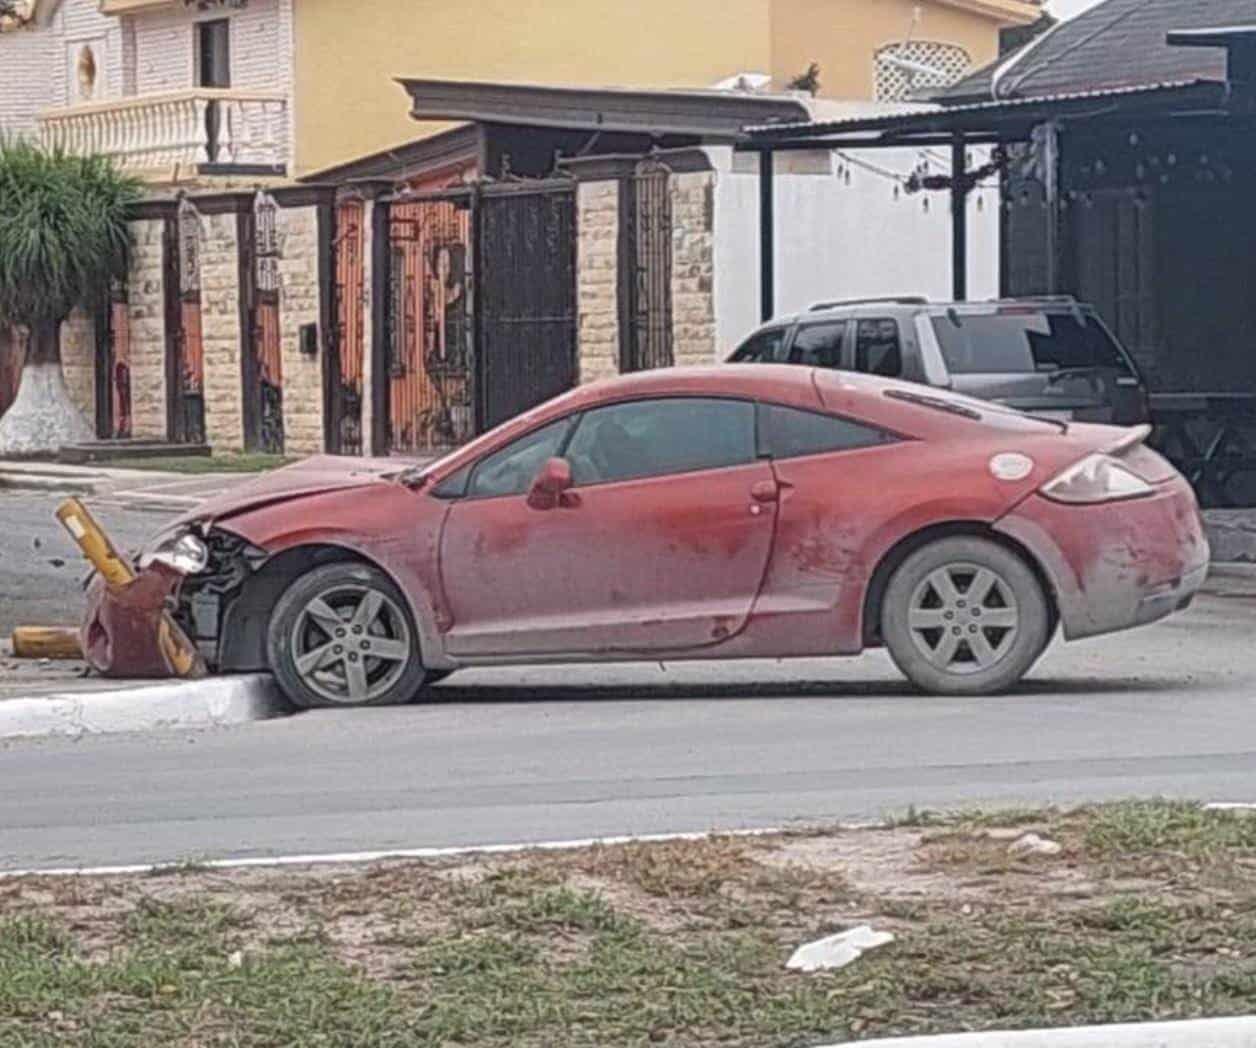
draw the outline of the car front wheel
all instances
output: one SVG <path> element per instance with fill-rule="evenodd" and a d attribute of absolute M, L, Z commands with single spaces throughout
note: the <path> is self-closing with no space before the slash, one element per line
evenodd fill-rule
<path fill-rule="evenodd" d="M 317 568 L 296 579 L 282 595 L 271 616 L 268 641 L 270 664 L 284 693 L 300 707 L 377 706 L 405 703 L 413 699 L 424 683 L 425 672 L 421 660 L 417 632 L 402 593 L 384 573 L 366 564 L 336 563 Z"/>
<path fill-rule="evenodd" d="M 1043 653 L 1050 639 L 1051 615 L 1046 593 L 1032 569 L 1016 554 L 991 540 L 963 536 L 934 541 L 908 556 L 891 577 L 882 605 L 882 634 L 894 662 L 909 680 L 927 692 L 945 695 L 983 695 L 1005 691 L 1021 679 Z"/>

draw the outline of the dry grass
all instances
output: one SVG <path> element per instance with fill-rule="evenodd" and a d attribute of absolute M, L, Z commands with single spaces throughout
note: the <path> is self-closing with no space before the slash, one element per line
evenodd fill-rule
<path fill-rule="evenodd" d="M 1237 1014 L 1256 1000 L 1256 819 L 1207 813 L 1187 804 L 1127 804 L 1076 811 L 914 818 L 890 829 L 596 847 L 573 852 L 292 870 L 213 871 L 186 864 L 149 877 L 29 878 L 0 881 L 0 1044 L 4 1046 L 291 1045 L 694 1045 L 797 1046 L 843 1039 L 969 1029 Z M 863 922 L 894 931 L 898 940 L 843 971 L 805 976 L 783 970 L 797 944 Z M 1061 842 L 1059 856 L 1012 857 L 1007 845 L 1025 829 Z"/>

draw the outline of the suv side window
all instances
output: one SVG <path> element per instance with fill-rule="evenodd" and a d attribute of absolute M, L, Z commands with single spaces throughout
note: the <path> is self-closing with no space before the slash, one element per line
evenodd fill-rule
<path fill-rule="evenodd" d="M 773 459 L 782 459 L 875 446 L 893 442 L 896 438 L 892 435 L 874 427 L 835 416 L 773 404 L 760 404 L 760 432 L 765 452 Z"/>
<path fill-rule="evenodd" d="M 792 343 L 789 360 L 794 363 L 817 367 L 840 368 L 842 347 L 847 327 L 847 321 L 831 321 L 800 327 Z"/>
<path fill-rule="evenodd" d="M 574 482 L 577 486 L 743 465 L 756 460 L 755 406 L 749 401 L 676 397 L 627 402 L 598 408 L 584 414 L 566 451 Z"/>
<path fill-rule="evenodd" d="M 903 363 L 898 324 L 893 318 L 860 319 L 857 323 L 855 363 L 856 371 L 884 377 L 898 377 L 902 375 Z"/>
<path fill-rule="evenodd" d="M 738 348 L 729 360 L 734 363 L 771 363 L 780 361 L 788 328 L 780 327 L 756 333 Z"/>

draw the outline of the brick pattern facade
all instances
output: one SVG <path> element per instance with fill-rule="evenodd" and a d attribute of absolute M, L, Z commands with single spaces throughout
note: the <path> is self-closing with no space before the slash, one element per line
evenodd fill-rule
<path fill-rule="evenodd" d="M 672 280 L 673 358 L 676 365 L 706 365 L 716 362 L 716 329 L 714 295 L 714 199 L 715 175 L 712 171 L 672 175 Z"/>
<path fill-rule="evenodd" d="M 322 352 L 309 356 L 301 354 L 299 340 L 301 325 L 319 322 L 320 297 L 318 266 L 318 212 L 316 207 L 280 208 L 277 220 L 283 251 L 279 264 L 281 293 L 280 304 L 285 452 L 289 454 L 310 454 L 323 450 L 323 400 Z"/>
<path fill-rule="evenodd" d="M 163 439 L 167 437 L 166 414 L 166 341 L 163 272 L 163 219 L 150 219 L 131 222 L 134 246 L 128 284 L 128 311 L 132 413 L 132 433 L 135 438 Z"/>
<path fill-rule="evenodd" d="M 201 316 L 204 370 L 205 427 L 208 442 L 217 451 L 240 451 L 243 447 L 242 379 L 241 362 L 241 327 L 239 309 L 239 269 L 237 217 L 233 212 L 202 216 L 201 273 Z"/>
<path fill-rule="evenodd" d="M 581 182 L 577 191 L 577 231 L 578 380 L 583 383 L 616 375 L 619 371 L 618 258 L 619 214 L 619 184 L 614 181 Z"/>

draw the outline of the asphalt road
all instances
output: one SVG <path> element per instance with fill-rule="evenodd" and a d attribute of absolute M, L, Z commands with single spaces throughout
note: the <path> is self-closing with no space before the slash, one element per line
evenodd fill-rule
<path fill-rule="evenodd" d="M 1208 596 L 1187 613 L 1142 631 L 1054 649 L 1015 696 L 980 700 L 938 700 L 911 694 L 880 653 L 853 660 L 672 666 L 580 667 L 465 672 L 439 687 L 439 701 L 405 708 L 352 712 L 326 711 L 221 731 L 12 742 L 0 748 L 0 866 L 8 869 L 534 841 L 606 835 L 771 826 L 795 820 L 870 819 L 903 808 L 1077 801 L 1143 795 L 1256 801 L 1256 598 Z"/>
<path fill-rule="evenodd" d="M 7 636 L 15 626 L 75 624 L 82 610 L 81 583 L 89 568 L 78 549 L 54 516 L 55 509 L 67 496 L 53 493 L 0 490 L 0 635 Z M 97 505 L 87 500 L 119 549 L 135 549 L 169 518 L 169 514 Z"/>

